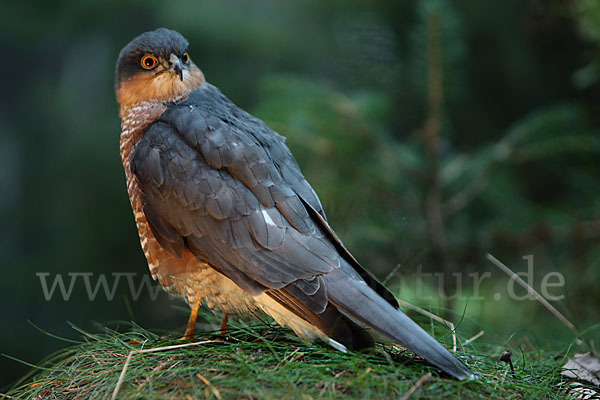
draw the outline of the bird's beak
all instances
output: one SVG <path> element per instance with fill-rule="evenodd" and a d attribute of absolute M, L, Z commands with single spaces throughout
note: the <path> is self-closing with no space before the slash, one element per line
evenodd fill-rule
<path fill-rule="evenodd" d="M 169 59 L 171 67 L 174 73 L 178 74 L 182 82 L 183 80 L 183 69 L 179 57 L 174 54 L 171 54 Z"/>

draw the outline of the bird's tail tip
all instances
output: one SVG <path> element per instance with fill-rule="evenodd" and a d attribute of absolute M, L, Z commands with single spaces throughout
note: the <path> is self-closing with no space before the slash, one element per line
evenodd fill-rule
<path fill-rule="evenodd" d="M 369 287 L 363 283 L 349 279 L 337 279 L 328 287 L 330 299 L 341 312 L 360 323 L 370 327 L 397 343 L 417 354 L 450 375 L 457 379 L 468 381 L 475 380 L 479 377 L 472 372 L 470 368 L 401 311 L 393 307 Z"/>

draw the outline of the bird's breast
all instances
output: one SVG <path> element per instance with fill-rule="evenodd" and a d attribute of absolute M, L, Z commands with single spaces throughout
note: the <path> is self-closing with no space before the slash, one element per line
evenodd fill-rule
<path fill-rule="evenodd" d="M 208 265 L 200 261 L 192 252 L 185 247 L 183 257 L 176 257 L 163 248 L 156 239 L 149 225 L 142 208 L 142 193 L 137 179 L 131 170 L 131 153 L 145 131 L 167 109 L 165 105 L 157 103 L 147 103 L 121 111 L 122 121 L 122 130 L 120 138 L 120 151 L 125 172 L 128 193 L 133 211 L 142 249 L 147 259 L 150 271 L 154 279 L 158 279 L 162 287 L 171 293 L 181 297 L 191 304 L 199 297 L 204 298 L 210 307 L 214 307 L 232 312 L 246 312 L 255 310 L 254 300 L 247 295 L 232 281 Z"/>

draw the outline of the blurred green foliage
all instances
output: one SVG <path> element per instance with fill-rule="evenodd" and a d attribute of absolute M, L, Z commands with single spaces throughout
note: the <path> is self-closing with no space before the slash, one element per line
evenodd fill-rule
<path fill-rule="evenodd" d="M 484 259 L 490 252 L 520 271 L 526 270 L 522 256 L 535 255 L 535 283 L 548 271 L 559 271 L 566 277 L 565 300 L 556 305 L 582 328 L 597 324 L 600 280 L 600 188 L 599 83 L 600 6 L 596 0 L 509 0 L 499 3 L 474 0 L 441 1 L 376 0 L 274 2 L 268 1 L 167 1 L 109 1 L 15 2 L 4 5 L 0 20 L 2 89 L 0 113 L 0 252 L 3 268 L 0 321 L 0 351 L 35 362 L 61 345 L 37 332 L 26 320 L 55 333 L 71 336 L 66 320 L 80 325 L 130 318 L 146 327 L 170 330 L 184 326 L 185 314 L 172 312 L 172 303 L 164 294 L 154 303 L 145 296 L 134 302 L 126 286 L 119 286 L 114 301 L 86 299 L 84 287 L 76 286 L 71 301 L 45 301 L 36 272 L 147 273 L 126 193 L 118 147 L 119 121 L 112 83 L 114 63 L 121 47 L 141 32 L 163 25 L 180 31 L 190 40 L 190 55 L 212 82 L 241 107 L 255 114 L 288 138 L 288 145 L 321 198 L 332 225 L 359 260 L 383 279 L 398 265 L 402 265 L 387 283 L 405 298 L 439 313 L 440 299 L 415 296 L 411 276 L 419 265 L 431 273 L 440 270 L 432 261 L 425 202 L 429 166 L 423 131 L 429 114 L 431 17 L 438 14 L 442 84 L 437 176 L 440 186 L 446 243 L 447 272 L 493 272 L 481 289 L 486 301 L 455 301 L 458 321 L 466 304 L 465 330 L 483 328 L 501 338 L 524 328 L 537 337 L 569 340 L 569 332 L 532 301 L 492 300 L 492 293 L 505 293 L 507 279 Z M 1 358 L 3 385 L 22 374 L 25 367 Z"/>

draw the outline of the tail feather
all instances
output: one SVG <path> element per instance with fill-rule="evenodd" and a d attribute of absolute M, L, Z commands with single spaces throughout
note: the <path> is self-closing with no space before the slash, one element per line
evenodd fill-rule
<path fill-rule="evenodd" d="M 356 321 L 372 328 L 387 337 L 414 352 L 452 376 L 458 379 L 473 379 L 474 375 L 466 365 L 459 360 L 411 319 L 380 296 L 363 281 L 347 273 L 342 268 L 324 276 L 327 284 L 329 300 L 342 312 Z"/>
<path fill-rule="evenodd" d="M 370 334 L 364 329 L 345 316 L 331 303 L 326 306 L 325 310 L 319 313 L 315 312 L 284 290 L 274 290 L 266 293 L 273 299 L 292 313 L 297 316 L 308 322 L 320 332 L 349 350 L 359 350 L 368 347 L 374 347 L 374 341 Z M 276 316 L 282 321 L 281 316 Z"/>

